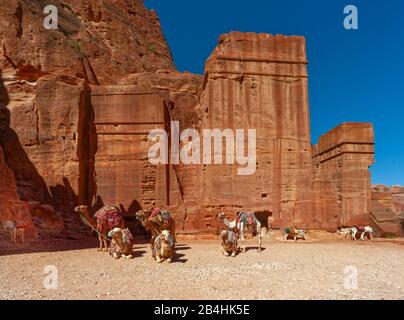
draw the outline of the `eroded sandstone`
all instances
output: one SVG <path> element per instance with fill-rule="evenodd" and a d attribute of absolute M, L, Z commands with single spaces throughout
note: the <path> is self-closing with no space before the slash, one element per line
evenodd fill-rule
<path fill-rule="evenodd" d="M 374 162 L 374 135 L 372 123 L 344 123 L 320 137 L 318 145 L 311 145 L 306 44 L 305 37 L 234 32 L 220 36 L 218 45 L 207 60 L 204 76 L 177 72 L 155 12 L 146 9 L 141 1 L 55 1 L 60 13 L 60 30 L 43 30 L 43 1 L 13 0 L 0 13 L 1 70 L 0 98 L 1 144 L 0 171 L 4 181 L 0 202 L 3 217 L 24 217 L 34 229 L 33 221 L 38 229 L 54 233 L 81 231 L 84 227 L 72 210 L 77 204 L 89 204 L 93 211 L 103 204 L 119 205 L 129 221 L 136 210 L 150 208 L 153 202 L 172 211 L 177 222 L 177 232 L 184 234 L 214 234 L 221 228 L 216 217 L 221 210 L 232 216 L 242 208 L 254 210 L 266 228 L 281 228 L 292 225 L 304 228 L 334 231 L 337 226 L 374 223 L 378 213 L 391 205 L 392 212 L 402 211 L 404 204 L 401 192 L 390 191 L 383 195 L 371 190 L 369 168 Z M 205 129 L 257 129 L 256 167 L 253 175 L 240 176 L 234 165 L 186 165 L 179 163 L 153 165 L 149 163 L 147 153 L 152 144 L 148 139 L 149 130 L 160 128 L 170 133 L 172 121 L 179 121 L 180 131 L 191 127 L 201 132 Z"/>

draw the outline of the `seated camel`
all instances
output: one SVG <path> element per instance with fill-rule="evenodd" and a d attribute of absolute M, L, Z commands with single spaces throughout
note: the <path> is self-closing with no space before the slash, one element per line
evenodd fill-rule
<path fill-rule="evenodd" d="M 25 232 L 26 224 L 20 220 L 16 221 L 7 220 L 2 222 L 2 226 L 4 230 L 9 232 L 10 237 L 10 241 L 14 244 L 16 244 L 18 236 L 20 237 L 21 243 L 25 243 L 24 230 Z"/>
<path fill-rule="evenodd" d="M 170 263 L 174 260 L 175 248 L 175 242 L 169 230 L 162 230 L 161 234 L 160 234 L 155 238 L 154 243 L 153 249 L 156 260 L 159 264 L 165 260 L 169 263 Z"/>
<path fill-rule="evenodd" d="M 151 247 L 153 250 L 154 241 L 157 236 L 164 230 L 168 230 L 176 243 L 175 230 L 175 222 L 171 215 L 169 211 L 163 210 L 156 208 L 152 209 L 150 214 L 146 213 L 147 212 L 141 210 L 136 213 L 136 217 L 140 222 L 145 229 L 150 231 L 152 236 L 151 241 Z M 152 254 L 154 258 L 154 254 L 152 253 Z"/>
<path fill-rule="evenodd" d="M 110 244 L 109 253 L 114 259 L 118 259 L 122 257 L 129 259 L 133 259 L 134 257 L 133 251 L 134 239 L 132 234 L 129 229 L 115 228 L 108 232 L 108 237 L 113 238 Z"/>
<path fill-rule="evenodd" d="M 221 230 L 223 231 L 219 234 L 222 240 L 221 249 L 222 254 L 227 257 L 231 255 L 231 257 L 235 257 L 237 253 L 238 247 L 237 241 L 238 239 L 238 235 L 235 231 L 231 231 Z"/>
<path fill-rule="evenodd" d="M 108 232 L 115 228 L 119 228 L 123 229 L 125 225 L 123 217 L 120 211 L 117 207 L 113 206 L 107 206 L 103 207 L 96 212 L 93 217 L 89 213 L 87 205 L 82 205 L 75 208 L 75 212 L 79 214 L 83 222 L 87 225 L 93 230 L 97 232 L 99 240 L 99 246 L 98 251 L 108 251 Z"/>
<path fill-rule="evenodd" d="M 248 211 L 247 213 L 244 209 L 236 215 L 236 219 L 231 221 L 227 219 L 226 213 L 222 212 L 218 214 L 218 218 L 223 222 L 225 226 L 231 230 L 235 228 L 239 231 L 239 235 L 242 246 L 242 252 L 246 252 L 245 240 L 244 233 L 251 232 L 252 234 L 256 234 L 259 242 L 258 245 L 258 252 L 262 251 L 262 233 L 261 229 L 262 229 L 260 221 L 256 217 L 253 211 Z"/>
<path fill-rule="evenodd" d="M 285 234 L 285 240 L 287 240 L 291 239 L 295 241 L 296 241 L 299 239 L 305 240 L 305 231 L 302 229 L 293 227 L 289 227 L 284 230 Z"/>

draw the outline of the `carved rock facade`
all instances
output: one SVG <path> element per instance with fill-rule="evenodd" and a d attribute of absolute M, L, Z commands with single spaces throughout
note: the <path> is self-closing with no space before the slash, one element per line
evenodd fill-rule
<path fill-rule="evenodd" d="M 1 144 L 4 156 L 2 171 L 8 182 L 5 197 L 28 204 L 33 221 L 49 229 L 75 231 L 83 227 L 72 209 L 76 204 L 89 204 L 94 211 L 103 204 L 119 204 L 129 220 L 138 208 L 149 209 L 154 201 L 160 206 L 169 208 L 174 214 L 178 232 L 185 234 L 213 234 L 220 228 L 216 215 L 222 210 L 232 216 L 241 208 L 254 209 L 266 227 L 279 228 L 292 225 L 310 229 L 323 229 L 334 231 L 337 226 L 369 223 L 371 208 L 371 193 L 369 167 L 373 164 L 374 142 L 372 125 L 367 123 L 345 123 L 322 136 L 316 146 L 311 144 L 310 130 L 306 46 L 304 37 L 234 32 L 221 36 L 217 47 L 207 61 L 204 76 L 176 72 L 156 14 L 144 8 L 142 1 L 60 1 L 55 1 L 60 13 L 60 30 L 43 30 L 42 21 L 43 2 L 13 1 L 0 13 L 1 69 Z M 148 150 L 154 144 L 147 138 L 151 129 L 161 129 L 170 133 L 172 120 L 178 122 L 180 131 L 191 127 L 201 133 L 206 129 L 246 129 L 257 130 L 255 174 L 242 176 L 237 173 L 238 165 L 213 165 L 176 163 L 153 165 L 148 162 Z M 168 134 L 169 143 L 176 137 Z M 52 223 L 43 222 L 48 216 Z"/>

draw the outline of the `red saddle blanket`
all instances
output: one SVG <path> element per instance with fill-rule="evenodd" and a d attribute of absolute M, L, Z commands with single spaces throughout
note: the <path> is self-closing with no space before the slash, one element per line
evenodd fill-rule
<path fill-rule="evenodd" d="M 119 210 L 115 207 L 104 207 L 99 210 L 98 210 L 94 216 L 96 217 L 97 223 L 97 228 L 99 229 L 103 226 L 101 225 L 106 225 L 109 230 L 113 229 L 113 228 L 121 226 L 123 223 L 123 218 Z"/>
<path fill-rule="evenodd" d="M 153 208 L 151 211 L 149 218 L 150 220 L 152 219 L 156 216 L 161 212 L 161 209 L 159 208 Z"/>

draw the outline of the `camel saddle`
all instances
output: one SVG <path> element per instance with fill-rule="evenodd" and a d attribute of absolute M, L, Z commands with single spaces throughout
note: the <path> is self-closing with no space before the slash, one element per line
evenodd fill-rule
<path fill-rule="evenodd" d="M 170 211 L 159 209 L 161 208 L 153 208 L 151 211 L 149 218 L 149 221 L 151 221 L 156 217 L 158 217 L 161 222 L 168 222 L 169 219 L 170 221 L 171 216 L 169 212 Z"/>
<path fill-rule="evenodd" d="M 232 244 L 234 244 L 238 238 L 238 233 L 234 231 L 229 230 L 228 233 L 228 241 Z M 235 229 L 237 230 L 236 227 Z"/>
<path fill-rule="evenodd" d="M 243 222 L 244 225 L 255 225 L 256 221 L 255 215 L 254 212 L 245 212 L 241 211 L 243 212 L 239 212 L 236 219 L 237 223 L 242 222 Z"/>
<path fill-rule="evenodd" d="M 102 224 L 106 224 L 109 229 L 111 229 L 121 224 L 123 220 L 123 218 L 118 208 L 111 206 L 107 206 L 109 207 L 104 207 L 97 211 L 94 216 L 97 220 L 97 224 L 98 228 L 100 228 Z"/>

